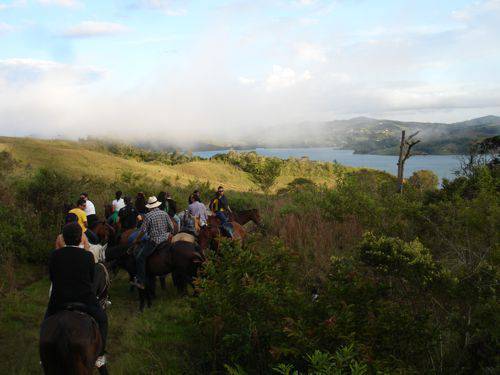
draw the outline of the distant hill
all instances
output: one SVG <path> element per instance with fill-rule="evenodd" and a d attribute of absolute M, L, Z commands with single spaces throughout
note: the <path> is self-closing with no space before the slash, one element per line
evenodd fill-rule
<path fill-rule="evenodd" d="M 150 179 L 164 182 L 165 186 L 172 184 L 183 186 L 188 186 L 201 182 L 209 182 L 213 188 L 223 184 L 228 190 L 243 191 L 260 191 L 259 187 L 253 182 L 248 173 L 237 167 L 224 161 L 212 160 L 192 160 L 173 165 L 154 160 L 149 162 L 140 160 L 132 156 L 128 157 L 117 155 L 102 148 L 95 147 L 90 141 L 45 140 L 28 138 L 0 137 L 0 152 L 6 151 L 10 153 L 16 161 L 16 173 L 23 174 L 38 168 L 51 168 L 76 178 L 89 177 L 112 183 L 119 181 L 133 179 L 139 181 Z M 274 187 L 275 191 L 284 187 L 297 178 L 307 178 L 318 184 L 333 186 L 336 182 L 336 173 L 333 168 L 323 168 L 327 163 L 297 160 L 286 163 Z"/>
<path fill-rule="evenodd" d="M 418 137 L 423 141 L 415 147 L 414 152 L 424 154 L 462 154 L 467 153 L 470 143 L 483 138 L 500 134 L 500 116 L 486 116 L 470 120 L 451 124 L 443 123 L 432 123 L 408 122 L 362 117 L 358 117 L 347 120 L 338 120 L 327 122 L 306 122 L 294 125 L 275 127 L 259 131 L 259 135 L 251 142 L 259 147 L 332 147 L 344 149 L 353 149 L 356 153 L 365 154 L 397 154 L 402 129 L 409 134 L 419 131 Z"/>

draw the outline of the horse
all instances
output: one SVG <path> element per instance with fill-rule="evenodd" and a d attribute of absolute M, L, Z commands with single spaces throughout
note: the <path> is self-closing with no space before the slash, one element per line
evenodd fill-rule
<path fill-rule="evenodd" d="M 249 221 L 253 221 L 257 226 L 261 226 L 261 220 L 260 213 L 258 209 L 248 209 L 250 210 L 232 211 L 229 214 L 229 220 L 232 222 L 236 222 L 242 226 L 249 222 Z"/>
<path fill-rule="evenodd" d="M 99 239 L 101 244 L 103 245 L 107 243 L 111 246 L 114 246 L 116 243 L 116 229 L 105 221 L 97 221 L 91 229 L 97 236 Z"/>
<path fill-rule="evenodd" d="M 172 244 L 168 241 L 164 241 L 163 243 L 159 244 L 148 258 L 146 262 L 146 289 L 143 290 L 139 289 L 140 311 L 144 309 L 146 302 L 148 307 L 151 307 L 154 294 L 155 283 L 154 282 L 156 277 L 164 277 L 171 273 L 174 284 L 180 293 L 185 293 L 187 284 L 193 285 L 193 280 L 197 273 L 197 271 L 204 259 L 197 250 L 196 245 L 192 243 L 184 241 L 179 241 Z M 115 262 L 116 265 L 124 269 L 131 275 L 136 275 L 136 264 L 133 252 L 137 246 L 120 245 L 106 250 L 106 258 L 108 262 Z"/>
<path fill-rule="evenodd" d="M 76 304 L 64 310 L 62 310 L 43 321 L 41 326 L 39 348 L 40 357 L 43 368 L 45 374 L 62 374 L 91 375 L 94 371 L 96 361 L 102 349 L 102 341 L 97 323 L 91 316 L 77 310 Z M 106 375 L 108 372 L 105 364 L 98 369 L 100 374 Z"/>
<path fill-rule="evenodd" d="M 210 248 L 215 251 L 218 251 L 220 245 L 220 241 L 221 237 L 227 237 L 227 235 L 220 230 L 221 224 L 219 219 L 215 216 L 208 216 L 208 221 L 206 226 L 201 229 L 198 237 L 198 241 L 203 254 L 206 250 Z M 232 240 L 237 242 L 243 243 L 246 234 L 245 230 L 242 225 L 238 223 L 233 221 L 231 223 L 233 227 L 233 235 Z"/>

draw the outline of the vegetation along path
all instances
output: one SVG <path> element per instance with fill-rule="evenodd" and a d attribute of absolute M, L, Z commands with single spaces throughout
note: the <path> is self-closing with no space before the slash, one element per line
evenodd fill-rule
<path fill-rule="evenodd" d="M 154 308 L 146 309 L 143 314 L 138 314 L 136 294 L 130 292 L 125 274 L 121 272 L 113 281 L 111 289 L 111 298 L 112 304 L 108 310 L 110 328 L 108 349 L 109 353 L 109 371 L 114 374 L 182 374 L 190 363 L 186 348 L 188 334 L 186 321 L 189 317 L 189 297 L 179 297 L 169 278 L 166 291 L 158 290 L 158 299 L 154 301 Z M 47 304 L 49 284 L 47 277 L 43 277 L 20 288 L 0 296 L 0 370 L 0 374 L 42 374 L 38 353 L 38 338 L 39 326 Z M 33 268 L 28 271 L 37 273 L 37 269 Z M 23 277 L 29 279 L 28 273 Z M 22 285 L 24 280 L 18 280 Z"/>

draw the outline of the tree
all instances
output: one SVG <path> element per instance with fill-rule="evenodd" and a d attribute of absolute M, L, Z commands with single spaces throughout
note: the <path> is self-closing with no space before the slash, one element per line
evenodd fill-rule
<path fill-rule="evenodd" d="M 438 188 L 439 179 L 437 175 L 433 172 L 429 170 L 420 170 L 414 172 L 410 178 L 408 179 L 408 183 L 416 189 L 421 191 L 434 190 Z"/>
<path fill-rule="evenodd" d="M 398 185 L 399 185 L 398 189 L 401 194 L 403 189 L 404 166 L 405 162 L 411 155 L 411 148 L 420 142 L 420 140 L 411 140 L 419 133 L 418 131 L 407 138 L 405 136 L 405 132 L 403 129 L 402 133 L 400 145 L 400 149 L 398 161 L 397 165 L 398 167 Z"/>
<path fill-rule="evenodd" d="M 266 158 L 265 160 L 252 164 L 248 170 L 251 176 L 252 181 L 253 181 L 261 188 L 263 192 L 267 193 L 273 185 L 278 177 L 281 173 L 282 165 L 282 161 L 276 158 Z"/>

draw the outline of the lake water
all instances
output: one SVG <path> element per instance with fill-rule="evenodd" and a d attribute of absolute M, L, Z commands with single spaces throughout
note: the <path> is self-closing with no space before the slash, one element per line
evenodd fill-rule
<path fill-rule="evenodd" d="M 356 154 L 351 150 L 341 150 L 329 148 L 258 148 L 253 150 L 243 150 L 246 151 L 255 151 L 259 154 L 266 156 L 273 156 L 285 159 L 292 157 L 298 158 L 306 156 L 311 160 L 337 162 L 346 166 L 371 168 L 385 171 L 395 175 L 397 174 L 397 156 Z M 408 159 L 405 164 L 405 177 L 409 177 L 414 171 L 424 169 L 431 170 L 439 176 L 440 180 L 444 178 L 451 179 L 455 178 L 453 172 L 458 168 L 460 155 L 417 155 Z M 216 151 L 205 151 L 193 152 L 193 154 L 204 158 L 209 158 L 216 154 L 229 152 L 229 150 L 218 150 Z"/>

